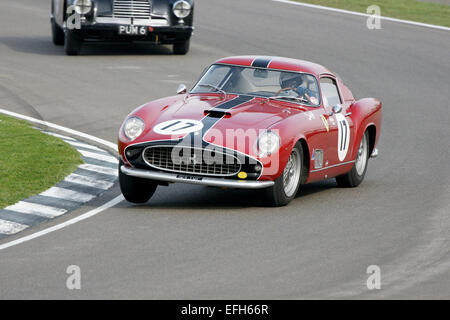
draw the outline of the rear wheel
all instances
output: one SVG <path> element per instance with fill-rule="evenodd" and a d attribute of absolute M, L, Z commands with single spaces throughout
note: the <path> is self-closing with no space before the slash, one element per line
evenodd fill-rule
<path fill-rule="evenodd" d="M 64 45 L 65 51 L 67 55 L 72 56 L 77 55 L 80 53 L 82 44 L 82 40 L 76 37 L 73 31 L 71 30 L 66 30 L 65 34 Z"/>
<path fill-rule="evenodd" d="M 190 45 L 190 40 L 185 40 L 185 41 L 173 44 L 173 50 L 174 54 L 181 55 L 185 55 L 189 51 Z"/>
<path fill-rule="evenodd" d="M 305 178 L 307 174 L 307 170 L 303 160 L 303 149 L 301 143 L 298 142 L 293 149 L 288 161 L 283 172 L 279 178 L 275 180 L 275 184 L 271 187 L 266 189 L 267 199 L 270 206 L 278 207 L 286 205 L 295 198 L 296 194 L 301 183 Z"/>
<path fill-rule="evenodd" d="M 53 17 L 51 20 L 52 38 L 52 40 L 55 45 L 63 45 L 65 40 L 64 32 L 56 23 Z"/>
<path fill-rule="evenodd" d="M 126 175 L 120 171 L 120 167 L 124 164 L 121 160 L 119 163 L 119 182 L 121 191 L 125 199 L 130 202 L 135 203 L 144 203 L 148 201 L 153 195 L 157 188 L 157 183 L 151 180 Z"/>
<path fill-rule="evenodd" d="M 363 180 L 365 176 L 367 169 L 367 165 L 369 157 L 369 146 L 368 131 L 366 131 L 363 136 L 360 143 L 358 150 L 357 156 L 353 168 L 349 172 L 343 175 L 336 177 L 336 181 L 339 187 L 357 187 Z"/>

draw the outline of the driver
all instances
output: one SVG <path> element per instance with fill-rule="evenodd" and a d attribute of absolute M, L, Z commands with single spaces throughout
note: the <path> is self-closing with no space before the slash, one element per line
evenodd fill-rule
<path fill-rule="evenodd" d="M 303 99 L 311 104 L 316 105 L 318 101 L 315 93 L 302 85 L 304 83 L 302 74 L 282 72 L 280 75 L 280 84 L 281 88 L 276 94 L 277 97 L 281 92 L 285 92 L 285 94 L 292 96 L 296 96 Z"/>

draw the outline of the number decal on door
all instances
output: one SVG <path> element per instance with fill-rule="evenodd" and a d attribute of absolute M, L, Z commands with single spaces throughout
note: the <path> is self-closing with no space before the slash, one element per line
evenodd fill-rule
<path fill-rule="evenodd" d="M 336 114 L 336 120 L 338 128 L 338 155 L 339 161 L 344 161 L 345 158 L 347 154 L 349 145 L 350 137 L 350 127 L 348 122 L 346 118 L 341 114 Z"/>
<path fill-rule="evenodd" d="M 201 130 L 203 127 L 203 123 L 199 121 L 195 120 L 187 119 L 179 119 L 177 120 L 170 120 L 159 124 L 154 127 L 153 131 L 159 134 L 166 135 L 179 135 L 197 131 Z"/>

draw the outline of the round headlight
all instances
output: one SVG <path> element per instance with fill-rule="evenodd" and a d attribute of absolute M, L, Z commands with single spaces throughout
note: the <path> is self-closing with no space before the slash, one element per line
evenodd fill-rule
<path fill-rule="evenodd" d="M 177 1 L 173 6 L 173 12 L 176 17 L 180 19 L 183 19 L 187 17 L 191 12 L 191 8 L 192 10 L 191 4 L 186 1 L 182 0 L 181 1 Z"/>
<path fill-rule="evenodd" d="M 92 9 L 92 1 L 90 0 L 76 0 L 74 4 L 75 11 L 77 14 L 84 15 L 89 13 Z"/>
<path fill-rule="evenodd" d="M 272 131 L 264 131 L 259 137 L 257 143 L 257 153 L 261 156 L 266 156 L 270 155 L 278 150 L 280 146 L 280 140 L 279 135 Z"/>
<path fill-rule="evenodd" d="M 127 119 L 123 127 L 123 131 L 126 137 L 130 140 L 134 140 L 141 135 L 145 128 L 145 124 L 144 121 L 137 117 L 129 117 L 131 118 Z"/>

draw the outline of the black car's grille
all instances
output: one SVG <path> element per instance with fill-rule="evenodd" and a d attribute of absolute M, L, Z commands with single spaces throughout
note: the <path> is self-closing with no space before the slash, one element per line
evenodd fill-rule
<path fill-rule="evenodd" d="M 220 152 L 216 150 L 197 148 L 187 148 L 168 146 L 155 146 L 146 148 L 143 152 L 143 159 L 148 165 L 157 169 L 174 172 L 181 173 L 217 176 L 231 176 L 240 172 L 241 164 L 238 158 L 230 154 Z"/>
<path fill-rule="evenodd" d="M 149 0 L 114 0 L 113 17 L 116 18 L 130 18 L 145 19 L 149 19 L 151 14 L 151 5 Z"/>

